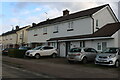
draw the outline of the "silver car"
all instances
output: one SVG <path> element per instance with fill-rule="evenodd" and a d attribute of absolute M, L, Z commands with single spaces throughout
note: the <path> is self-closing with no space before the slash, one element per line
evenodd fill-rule
<path fill-rule="evenodd" d="M 108 48 L 104 51 L 96 56 L 95 60 L 95 64 L 104 65 L 113 66 L 114 64 L 115 67 L 119 67 L 120 63 L 120 48 L 114 48 L 110 47 L 112 48 Z"/>
<path fill-rule="evenodd" d="M 70 50 L 67 56 L 67 59 L 69 63 L 76 62 L 77 61 L 78 62 L 79 61 L 85 64 L 86 63 L 89 61 L 94 61 L 96 56 L 97 52 L 95 49 L 91 48 L 74 48 L 70 49 Z"/>

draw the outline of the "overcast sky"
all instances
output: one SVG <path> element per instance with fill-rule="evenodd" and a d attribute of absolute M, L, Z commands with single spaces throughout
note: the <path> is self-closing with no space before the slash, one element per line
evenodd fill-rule
<path fill-rule="evenodd" d="M 53 18 L 57 17 L 62 16 L 62 11 L 66 9 L 67 9 L 72 13 L 87 9 L 98 6 L 106 4 L 110 4 L 110 5 L 117 17 L 118 17 L 118 1 L 116 0 L 116 1 L 114 0 L 114 2 L 111 0 L 104 2 L 103 1 L 99 2 L 93 1 L 95 2 L 93 2 L 86 0 L 84 2 L 79 0 L 79 3 L 77 0 L 73 2 L 72 0 L 70 1 L 62 0 L 62 2 L 54 1 L 50 1 L 52 2 L 46 1 L 47 2 L 40 0 L 42 1 L 34 0 L 34 1 L 32 0 L 28 2 L 24 0 L 18 1 L 20 0 L 14 0 L 10 2 L 9 0 L 5 0 L 0 2 L 0 10 L 1 8 L 0 15 L 0 25 L 1 31 L 0 29 L 0 34 L 4 32 L 6 32 L 13 29 L 11 28 L 17 25 L 19 25 L 21 27 L 28 26 L 26 25 L 31 25 L 33 22 L 36 23 L 46 20 L 48 18 Z"/>

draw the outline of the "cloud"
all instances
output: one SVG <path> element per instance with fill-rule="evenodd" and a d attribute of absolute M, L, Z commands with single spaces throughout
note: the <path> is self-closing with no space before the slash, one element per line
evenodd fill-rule
<path fill-rule="evenodd" d="M 35 8 L 35 11 L 41 11 L 41 8 Z"/>
<path fill-rule="evenodd" d="M 60 16 L 62 16 L 62 11 L 66 9 L 70 10 L 70 13 L 72 13 L 83 10 L 94 7 L 100 5 L 106 4 L 109 3 L 116 15 L 118 10 L 117 8 L 118 6 L 117 7 L 117 2 L 107 2 L 108 0 L 105 2 L 106 1 L 102 2 L 74 2 L 76 1 L 72 2 L 63 2 L 65 1 L 61 2 L 29 2 L 31 1 L 27 2 L 23 2 L 11 3 L 12 6 L 14 6 L 13 9 L 15 11 L 9 13 L 11 13 L 16 14 L 9 20 L 10 21 L 6 23 L 8 24 L 5 24 L 6 27 L 11 29 L 13 28 L 7 26 L 10 26 L 12 24 L 16 26 L 17 25 L 24 26 L 32 24 L 33 22 L 38 23 L 47 19 L 48 18 L 52 19 L 53 18 Z M 27 7 L 31 7 L 31 5 L 33 6 L 37 6 L 35 8 L 31 9 L 27 9 Z M 44 13 L 46 12 L 47 14 Z"/>

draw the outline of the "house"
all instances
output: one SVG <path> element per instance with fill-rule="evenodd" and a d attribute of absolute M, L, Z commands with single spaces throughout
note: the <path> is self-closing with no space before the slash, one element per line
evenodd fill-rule
<path fill-rule="evenodd" d="M 28 26 L 26 26 L 22 28 L 16 32 L 17 34 L 17 43 L 19 46 L 23 46 L 27 45 L 27 40 L 28 42 L 27 38 L 28 40 L 27 36 L 28 38 L 28 34 L 26 30 L 31 27 L 30 26 L 29 24 Z"/>
<path fill-rule="evenodd" d="M 2 35 L 0 35 L 0 51 L 2 48 Z"/>
<path fill-rule="evenodd" d="M 34 47 L 40 45 L 48 45 L 56 47 L 59 51 L 59 55 L 64 58 L 67 54 L 70 48 L 75 47 L 92 47 L 100 51 L 104 50 L 107 47 L 120 47 L 120 45 L 118 45 L 119 41 L 119 35 L 120 33 L 119 28 L 120 30 L 119 24 L 120 26 L 119 22 L 114 13 L 108 3 L 105 5 L 104 5 L 89 9 L 85 10 L 70 14 L 68 10 L 64 10 L 63 12 L 63 16 L 58 17 L 53 19 L 48 19 L 35 25 L 28 29 L 28 44 L 31 45 L 29 46 L 34 45 Z M 113 30 L 110 30 L 111 29 Z"/>
<path fill-rule="evenodd" d="M 31 26 L 26 26 L 21 28 L 19 28 L 19 26 L 16 26 L 16 29 L 15 30 L 12 30 L 2 34 L 1 36 L 2 37 L 2 47 L 4 49 L 4 48 L 15 48 L 20 46 L 24 44 L 27 44 L 27 31 L 25 30 Z M 20 39 L 20 38 L 22 38 Z M 21 40 L 21 39 L 23 39 Z"/>

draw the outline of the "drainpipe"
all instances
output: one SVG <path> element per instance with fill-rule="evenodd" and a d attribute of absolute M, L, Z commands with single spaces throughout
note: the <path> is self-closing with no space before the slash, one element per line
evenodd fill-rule
<path fill-rule="evenodd" d="M 16 45 L 18 41 L 18 34 L 16 32 Z"/>
<path fill-rule="evenodd" d="M 92 18 L 92 26 L 93 30 L 92 32 L 94 35 L 94 18 L 91 16 L 93 15 L 89 16 Z"/>

